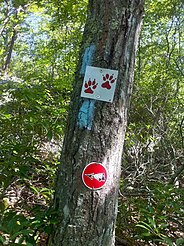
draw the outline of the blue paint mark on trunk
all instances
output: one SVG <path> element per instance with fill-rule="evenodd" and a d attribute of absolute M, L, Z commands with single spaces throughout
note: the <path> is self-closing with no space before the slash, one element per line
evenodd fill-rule
<path fill-rule="evenodd" d="M 79 111 L 77 124 L 79 128 L 84 129 L 91 130 L 92 128 L 92 124 L 94 115 L 95 101 L 96 100 L 88 99 L 84 99 L 84 100 L 81 107 Z M 82 65 L 80 70 L 80 74 L 84 76 L 85 75 L 86 67 L 86 66 L 90 66 L 92 63 L 92 59 L 95 52 L 96 48 L 94 44 L 91 44 L 85 51 L 83 57 Z"/>
<path fill-rule="evenodd" d="M 86 66 L 90 66 L 92 63 L 92 59 L 95 52 L 96 48 L 94 44 L 92 44 L 87 48 L 86 48 L 85 52 L 84 52 L 82 64 L 80 72 L 81 75 L 84 75 L 86 70 Z"/>
<path fill-rule="evenodd" d="M 91 130 L 92 126 L 93 119 L 94 113 L 95 104 L 95 100 L 91 99 L 84 99 L 83 103 L 79 111 L 78 117 L 78 121 L 77 123 L 79 128 L 84 129 Z"/>

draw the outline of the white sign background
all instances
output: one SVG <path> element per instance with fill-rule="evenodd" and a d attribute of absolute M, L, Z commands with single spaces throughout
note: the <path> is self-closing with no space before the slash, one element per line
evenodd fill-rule
<path fill-rule="evenodd" d="M 107 69 L 89 66 L 88 67 L 87 65 L 84 79 L 81 93 L 81 97 L 104 101 L 108 102 L 112 102 L 114 97 L 114 93 L 115 91 L 118 74 L 118 71 L 116 70 Z"/>

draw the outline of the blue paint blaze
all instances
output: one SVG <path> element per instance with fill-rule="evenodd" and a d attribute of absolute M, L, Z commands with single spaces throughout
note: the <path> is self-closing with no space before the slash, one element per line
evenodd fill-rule
<path fill-rule="evenodd" d="M 79 128 L 84 129 L 90 130 L 92 129 L 92 125 L 94 114 L 95 100 L 89 99 L 85 98 L 87 99 L 84 99 L 83 103 L 79 111 L 77 124 Z M 90 66 L 92 63 L 92 59 L 95 52 L 96 48 L 94 44 L 91 44 L 87 49 L 86 47 L 83 57 L 82 65 L 80 70 L 80 74 L 84 76 L 85 75 L 86 67 L 86 66 Z"/>
<path fill-rule="evenodd" d="M 86 70 L 86 66 L 90 66 L 92 63 L 92 58 L 95 52 L 96 48 L 94 44 L 92 44 L 87 48 L 86 48 L 85 52 L 84 52 L 82 64 L 80 72 L 81 75 L 84 75 Z"/>
<path fill-rule="evenodd" d="M 95 104 L 95 100 L 91 99 L 84 99 L 84 101 L 79 111 L 78 117 L 78 121 L 77 123 L 79 128 L 84 129 L 90 130 L 92 129 L 92 125 L 94 113 Z"/>

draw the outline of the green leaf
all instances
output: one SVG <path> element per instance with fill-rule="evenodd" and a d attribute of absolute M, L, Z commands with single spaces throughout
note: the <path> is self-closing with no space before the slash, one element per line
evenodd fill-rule
<path fill-rule="evenodd" d="M 149 231 L 153 230 L 152 229 L 150 226 L 145 223 L 145 225 L 143 224 L 137 224 L 136 227 L 140 227 L 145 229 Z"/>
<path fill-rule="evenodd" d="M 152 234 L 150 232 L 147 232 L 140 234 L 144 236 L 146 237 L 150 237 Z"/>
<path fill-rule="evenodd" d="M 52 140 L 53 136 L 52 130 L 49 130 L 47 134 L 48 141 L 50 142 Z"/>
<path fill-rule="evenodd" d="M 1 242 L 4 246 L 5 241 L 6 241 L 5 237 L 4 237 L 0 235 L 0 244 Z"/>
<path fill-rule="evenodd" d="M 153 227 L 156 228 L 157 227 L 154 219 L 149 217 L 148 216 L 148 220 Z"/>
<path fill-rule="evenodd" d="M 178 246 L 182 246 L 184 243 L 184 239 L 182 238 L 180 238 L 176 240 L 176 245 Z"/>
<path fill-rule="evenodd" d="M 163 241 L 164 242 L 168 244 L 168 246 L 173 246 L 173 241 L 169 238 L 164 238 Z"/>
<path fill-rule="evenodd" d="M 34 245 L 28 242 L 26 242 L 26 246 L 32 246 Z"/>
<path fill-rule="evenodd" d="M 21 230 L 15 233 L 10 237 L 12 239 L 10 240 L 15 240 L 16 237 L 20 235 L 27 236 L 31 235 L 29 234 L 34 232 L 32 231 L 34 230 L 28 229 L 24 229 L 26 230 Z"/>
<path fill-rule="evenodd" d="M 30 186 L 31 189 L 37 194 L 39 194 L 39 190 L 34 186 Z"/>

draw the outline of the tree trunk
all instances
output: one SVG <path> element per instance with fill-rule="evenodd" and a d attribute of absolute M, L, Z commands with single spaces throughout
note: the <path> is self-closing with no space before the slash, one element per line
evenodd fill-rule
<path fill-rule="evenodd" d="M 127 121 L 127 111 L 132 87 L 134 70 L 135 56 L 143 14 L 143 0 L 90 0 L 88 7 L 88 15 L 84 32 L 80 58 L 76 75 L 73 94 L 62 154 L 60 167 L 58 171 L 57 178 L 54 206 L 59 215 L 59 222 L 49 240 L 49 245 L 56 246 L 92 246 L 97 245 L 110 246 L 114 245 L 114 234 L 117 209 L 119 181 L 121 170 L 121 162 L 122 152 Z M 89 99 L 81 98 L 80 96 L 86 65 L 91 65 L 97 67 L 119 70 L 114 99 L 112 103 Z M 91 162 L 95 162 L 102 163 L 106 168 L 108 172 L 108 179 L 104 187 L 99 190 L 90 190 L 83 184 L 81 176 L 84 167 Z"/>
<path fill-rule="evenodd" d="M 14 45 L 17 37 L 17 33 L 16 28 L 15 26 L 13 32 L 12 37 L 10 43 L 10 44 L 7 56 L 5 63 L 3 67 L 3 71 L 6 73 L 11 61 L 12 54 Z"/>

